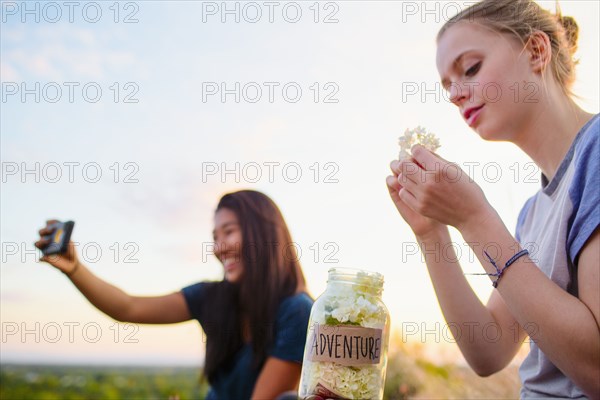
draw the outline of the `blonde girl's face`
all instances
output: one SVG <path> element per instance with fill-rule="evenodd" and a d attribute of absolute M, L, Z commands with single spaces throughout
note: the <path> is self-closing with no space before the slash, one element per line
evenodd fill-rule
<path fill-rule="evenodd" d="M 458 109 L 464 121 L 483 138 L 487 140 L 510 141 L 518 140 L 517 135 L 535 113 L 536 105 L 539 101 L 542 82 L 541 75 L 536 73 L 531 65 L 531 56 L 518 39 L 507 34 L 499 33 L 470 21 L 461 21 L 445 31 L 438 42 L 436 62 L 443 86 L 449 93 L 450 100 Z"/>

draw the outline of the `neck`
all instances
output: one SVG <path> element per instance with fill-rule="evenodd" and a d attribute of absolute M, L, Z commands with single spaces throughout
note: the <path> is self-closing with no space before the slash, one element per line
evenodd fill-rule
<path fill-rule="evenodd" d="M 553 178 L 580 129 L 592 118 L 593 114 L 587 113 L 578 106 L 568 97 L 561 94 L 552 96 L 542 96 L 532 116 L 514 143 L 522 149 L 536 163 L 548 180 Z"/>

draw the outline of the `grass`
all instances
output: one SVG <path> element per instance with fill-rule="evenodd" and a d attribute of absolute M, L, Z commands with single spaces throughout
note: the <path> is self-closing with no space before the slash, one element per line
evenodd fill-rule
<path fill-rule="evenodd" d="M 208 391 L 208 386 L 200 377 L 201 369 L 188 367 L 117 367 L 71 366 L 3 365 L 0 369 L 0 400 L 32 400 L 36 399 L 57 400 L 163 399 L 168 400 L 203 399 Z M 388 355 L 388 365 L 384 399 L 388 400 L 413 399 L 511 399 L 519 397 L 519 382 L 516 367 L 512 366 L 488 378 L 479 377 L 467 367 L 460 366 L 453 363 L 437 364 L 423 356 L 423 345 L 411 345 L 395 343 Z"/>

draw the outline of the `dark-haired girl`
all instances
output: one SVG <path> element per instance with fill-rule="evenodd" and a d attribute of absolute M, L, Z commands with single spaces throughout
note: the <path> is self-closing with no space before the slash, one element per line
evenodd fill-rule
<path fill-rule="evenodd" d="M 101 311 L 120 322 L 156 324 L 176 323 L 196 319 L 206 333 L 206 352 L 204 373 L 211 385 L 207 400 L 272 399 L 287 391 L 296 389 L 299 382 L 307 325 L 313 301 L 306 292 L 305 281 L 289 231 L 280 210 L 269 197 L 257 191 L 240 191 L 223 196 L 218 204 L 214 219 L 214 253 L 224 266 L 224 280 L 216 282 L 201 282 L 184 288 L 176 293 L 155 297 L 132 296 L 95 276 L 78 260 L 72 241 L 65 255 L 41 258 L 66 274 L 86 298 Z M 46 245 L 43 239 L 35 243 L 40 248 Z M 47 227 L 40 230 L 40 236 L 48 234 Z"/>

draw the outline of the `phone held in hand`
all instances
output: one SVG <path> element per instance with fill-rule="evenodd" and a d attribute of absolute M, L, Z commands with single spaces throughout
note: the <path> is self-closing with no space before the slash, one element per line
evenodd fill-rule
<path fill-rule="evenodd" d="M 50 234 L 43 236 L 43 239 L 49 240 L 49 244 L 42 249 L 42 254 L 47 255 L 66 253 L 70 239 L 74 226 L 74 221 L 67 221 L 65 222 L 56 222 L 47 226 L 51 230 Z"/>

